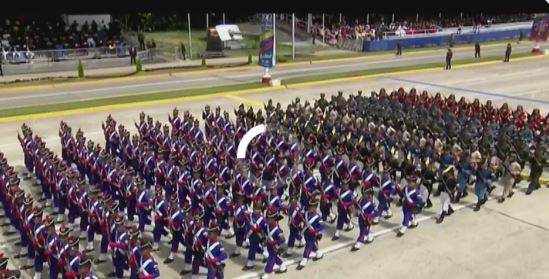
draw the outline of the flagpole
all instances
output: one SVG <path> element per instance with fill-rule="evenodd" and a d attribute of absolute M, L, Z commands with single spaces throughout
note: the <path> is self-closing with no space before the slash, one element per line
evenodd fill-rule
<path fill-rule="evenodd" d="M 188 31 L 189 49 L 189 56 L 192 61 L 193 56 L 192 45 L 191 27 L 190 13 L 188 13 Z"/>

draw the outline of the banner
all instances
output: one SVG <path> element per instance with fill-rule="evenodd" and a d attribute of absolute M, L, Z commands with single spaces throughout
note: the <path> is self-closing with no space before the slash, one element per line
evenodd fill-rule
<path fill-rule="evenodd" d="M 272 68 L 273 66 L 274 55 L 273 50 L 274 37 L 272 32 L 268 32 L 264 34 L 260 37 L 259 59 L 258 62 L 260 66 L 268 68 Z"/>
<path fill-rule="evenodd" d="M 261 29 L 263 34 L 260 37 L 259 57 L 258 64 L 263 67 L 268 68 L 272 68 L 274 65 L 274 44 L 273 21 L 273 14 L 262 14 L 261 21 Z"/>

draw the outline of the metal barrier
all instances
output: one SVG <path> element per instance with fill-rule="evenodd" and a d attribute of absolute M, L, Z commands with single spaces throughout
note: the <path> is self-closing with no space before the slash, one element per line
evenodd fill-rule
<path fill-rule="evenodd" d="M 125 46 L 118 46 L 114 48 L 105 47 L 95 48 L 60 49 L 40 50 L 30 52 L 31 60 L 26 50 L 18 51 L 14 54 L 13 52 L 8 52 L 7 59 L 8 63 L 16 64 L 23 63 L 28 63 L 32 62 L 36 63 L 43 62 L 54 62 L 75 60 L 96 59 L 120 57 L 125 57 L 129 55 L 129 49 Z"/>

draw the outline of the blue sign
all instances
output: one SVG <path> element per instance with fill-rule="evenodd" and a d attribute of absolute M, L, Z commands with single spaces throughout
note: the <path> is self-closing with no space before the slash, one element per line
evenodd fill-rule
<path fill-rule="evenodd" d="M 260 37 L 261 41 L 260 40 L 259 57 L 258 64 L 263 67 L 270 68 L 274 67 L 273 66 L 274 56 L 274 39 L 273 32 L 267 32 Z"/>

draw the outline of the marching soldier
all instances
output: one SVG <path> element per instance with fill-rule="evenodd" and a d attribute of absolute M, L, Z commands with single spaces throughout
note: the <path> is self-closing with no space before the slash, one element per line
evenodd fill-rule
<path fill-rule="evenodd" d="M 151 223 L 150 217 L 152 201 L 151 201 L 149 196 L 149 192 L 144 186 L 144 182 L 138 177 L 136 178 L 137 194 L 137 206 L 139 225 L 139 230 L 143 233 L 146 225 L 150 225 Z"/>
<path fill-rule="evenodd" d="M 178 202 L 177 193 L 174 193 L 170 199 L 169 215 L 168 226 L 172 235 L 170 254 L 164 261 L 165 265 L 166 264 L 172 263 L 177 252 L 180 243 L 183 243 L 183 228 L 185 216 L 190 210 L 190 204 L 186 203 L 186 211 L 181 210 Z"/>
<path fill-rule="evenodd" d="M 141 247 L 141 262 L 140 271 L 138 277 L 140 279 L 154 279 L 160 277 L 160 273 L 156 262 L 151 254 L 152 250 L 152 241 L 149 239 L 143 239 Z"/>
<path fill-rule="evenodd" d="M 503 164 L 505 170 L 502 178 L 503 190 L 502 194 L 498 201 L 499 203 L 503 203 L 506 198 L 511 198 L 514 194 L 514 188 L 521 180 L 521 172 L 522 170 L 520 164 L 517 162 L 515 154 L 510 154 L 506 160 Z"/>
<path fill-rule="evenodd" d="M 212 221 L 207 231 L 207 238 L 206 251 L 205 255 L 206 265 L 208 269 L 207 276 L 208 279 L 214 279 L 212 278 L 220 279 L 224 278 L 224 274 L 225 262 L 228 257 L 222 246 L 221 242 L 219 242 L 218 237 L 221 230 L 215 221 Z"/>
<path fill-rule="evenodd" d="M 391 218 L 393 214 L 390 208 L 390 201 L 396 193 L 396 186 L 390 176 L 390 169 L 388 169 L 383 171 L 383 180 L 382 178 L 380 189 L 378 193 L 378 204 L 375 211 L 374 215 L 373 224 L 379 224 L 379 219 L 382 215 L 386 219 Z"/>
<path fill-rule="evenodd" d="M 307 211 L 304 215 L 304 221 L 305 225 L 303 230 L 303 234 L 306 242 L 302 260 L 299 263 L 297 270 L 303 269 L 306 265 L 309 259 L 315 261 L 319 260 L 323 258 L 323 254 L 318 251 L 318 242 L 322 239 L 322 235 L 324 230 L 324 226 L 320 216 L 317 212 L 317 208 L 319 204 L 319 200 L 317 196 L 312 196 L 309 201 Z"/>
<path fill-rule="evenodd" d="M 265 252 L 262 246 L 264 242 L 267 231 L 267 223 L 263 216 L 262 209 L 262 203 L 255 199 L 253 206 L 253 211 L 250 217 L 250 230 L 247 235 L 249 242 L 248 256 L 248 260 L 246 264 L 242 270 L 246 271 L 254 268 L 255 264 L 256 255 L 257 253 L 262 254 Z"/>
<path fill-rule="evenodd" d="M 109 243 L 109 247 L 113 252 L 113 258 L 112 258 L 114 266 L 114 273 L 110 276 L 114 276 L 119 279 L 123 278 L 124 272 L 128 263 L 129 245 L 129 235 L 127 231 L 126 231 L 124 219 L 122 216 L 118 215 L 114 219 L 114 223 L 116 227 L 115 235 L 112 237 L 116 240 Z"/>
<path fill-rule="evenodd" d="M 128 264 L 130 271 L 130 279 L 138 279 L 138 272 L 140 268 L 142 262 L 141 257 L 141 245 L 139 240 L 140 236 L 140 232 L 137 226 L 133 225 L 129 231 L 129 236 L 128 247 L 129 253 L 128 260 Z"/>
<path fill-rule="evenodd" d="M 303 215 L 304 213 L 298 201 L 299 199 L 298 195 L 291 195 L 289 204 L 285 211 L 288 216 L 288 220 L 289 234 L 287 244 L 287 250 L 282 257 L 289 257 L 295 253 L 295 247 L 299 248 L 303 247 L 303 236 L 302 234 L 304 218 Z"/>
<path fill-rule="evenodd" d="M 99 278 L 95 276 L 91 270 L 92 266 L 92 257 L 90 257 L 83 255 L 80 260 L 79 273 L 79 278 L 86 279 L 97 279 Z"/>
<path fill-rule="evenodd" d="M 155 209 L 155 214 L 153 232 L 153 239 L 154 243 L 153 247 L 153 251 L 158 251 L 160 242 L 161 236 L 165 236 L 169 233 L 166 230 L 168 218 L 168 210 L 169 206 L 164 197 L 162 188 L 158 183 L 155 187 L 155 197 L 154 201 Z"/>
<path fill-rule="evenodd" d="M 354 226 L 351 222 L 350 207 L 354 204 L 355 192 L 349 188 L 349 178 L 347 174 L 343 179 L 338 195 L 339 198 L 338 203 L 338 212 L 336 230 L 335 234 L 332 238 L 332 241 L 338 240 L 340 236 L 342 230 L 345 224 L 345 231 L 347 232 L 353 230 Z"/>
<path fill-rule="evenodd" d="M 539 189 L 540 185 L 539 180 L 543 171 L 543 168 L 547 165 L 547 161 L 544 153 L 544 149 L 542 146 L 538 146 L 535 150 L 533 155 L 532 155 L 529 164 L 530 162 L 530 169 L 531 167 L 529 179 L 530 183 L 526 192 L 527 195 L 529 195 L 535 190 Z"/>
<path fill-rule="evenodd" d="M 481 158 L 478 164 L 473 164 L 473 172 L 476 176 L 475 189 L 475 194 L 477 197 L 477 202 L 474 211 L 479 211 L 481 206 L 488 200 L 488 189 L 491 188 L 492 184 L 496 179 L 494 172 L 493 166 L 488 167 L 484 165 L 485 158 Z"/>
<path fill-rule="evenodd" d="M 440 199 L 442 207 L 441 216 L 437 219 L 437 223 L 441 224 L 446 216 L 450 216 L 454 211 L 451 206 L 451 201 L 454 200 L 454 194 L 456 187 L 457 181 L 454 174 L 455 168 L 452 164 L 443 171 L 439 188 L 441 188 Z"/>
<path fill-rule="evenodd" d="M 80 260 L 83 254 L 79 250 L 79 237 L 69 236 L 68 239 L 68 244 L 69 246 L 64 260 L 65 262 L 65 271 L 64 276 L 69 279 L 76 279 L 78 274 L 80 265 Z"/>
<path fill-rule="evenodd" d="M 207 229 L 204 225 L 203 218 L 204 220 L 204 211 L 201 209 L 197 209 L 194 214 L 195 219 L 193 235 L 192 252 L 193 250 L 192 267 L 192 275 L 194 276 L 198 275 L 200 266 L 204 266 L 205 251 L 207 243 Z"/>
<path fill-rule="evenodd" d="M 286 244 L 282 229 L 279 227 L 278 222 L 282 217 L 279 215 L 279 211 L 274 207 L 271 206 L 267 211 L 268 224 L 267 225 L 267 247 L 268 255 L 267 262 L 265 266 L 264 273 L 260 278 L 265 279 L 274 271 L 277 273 L 283 273 L 287 271 L 287 269 L 279 255 L 282 254 Z"/>
<path fill-rule="evenodd" d="M 417 183 L 417 178 L 414 174 L 407 178 L 407 184 L 403 190 L 404 201 L 402 206 L 404 218 L 402 224 L 397 234 L 397 238 L 403 236 L 407 229 L 408 228 L 414 228 L 418 226 L 418 223 L 416 217 L 416 213 L 419 212 L 424 205 L 424 203 L 420 194 Z"/>
<path fill-rule="evenodd" d="M 351 249 L 352 252 L 359 250 L 363 244 L 371 243 L 374 239 L 371 234 L 370 229 L 374 215 L 375 209 L 375 205 L 374 201 L 372 197 L 373 189 L 368 186 L 366 187 L 362 187 L 362 197 L 359 202 L 355 205 L 359 210 L 359 215 L 358 220 L 360 233 L 355 244 Z"/>

